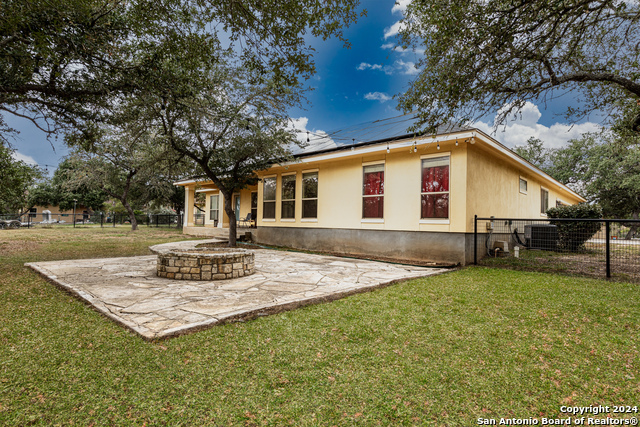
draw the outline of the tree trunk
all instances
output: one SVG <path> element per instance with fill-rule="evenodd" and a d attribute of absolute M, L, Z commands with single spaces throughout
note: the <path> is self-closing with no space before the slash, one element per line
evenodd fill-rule
<path fill-rule="evenodd" d="M 224 200 L 224 209 L 229 218 L 229 247 L 236 247 L 236 240 L 237 224 L 235 214 L 232 203 L 232 199 L 233 193 L 225 192 L 221 190 L 223 194 Z"/>
<path fill-rule="evenodd" d="M 625 238 L 627 240 L 632 238 L 636 235 L 638 226 L 638 223 L 634 222 L 635 223 L 630 223 L 630 229 Z M 632 219 L 636 220 L 639 219 L 639 213 L 635 211 L 632 215 Z"/>
<path fill-rule="evenodd" d="M 131 230 L 133 231 L 137 230 L 138 226 L 134 211 L 133 210 L 129 204 L 126 199 L 122 199 L 121 201 L 123 205 L 127 211 L 128 212 L 131 224 Z"/>

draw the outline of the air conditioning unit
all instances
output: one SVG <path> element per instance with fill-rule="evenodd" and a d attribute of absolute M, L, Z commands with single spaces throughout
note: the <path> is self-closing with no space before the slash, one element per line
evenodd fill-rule
<path fill-rule="evenodd" d="M 537 224 L 535 225 L 525 225 L 524 230 L 525 242 L 528 249 L 537 249 L 553 251 L 557 250 L 557 244 L 559 239 L 557 227 L 555 225 L 543 224 Z"/>

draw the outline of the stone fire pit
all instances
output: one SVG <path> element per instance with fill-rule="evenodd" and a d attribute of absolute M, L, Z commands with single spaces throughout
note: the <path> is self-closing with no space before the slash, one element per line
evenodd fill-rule
<path fill-rule="evenodd" d="M 192 280 L 205 281 L 231 279 L 246 276 L 254 273 L 254 252 L 245 249 L 233 248 L 210 248 L 204 247 L 200 248 L 176 249 L 157 251 L 152 247 L 151 249 L 158 254 L 157 265 L 157 276 L 167 278 L 181 280 Z"/>

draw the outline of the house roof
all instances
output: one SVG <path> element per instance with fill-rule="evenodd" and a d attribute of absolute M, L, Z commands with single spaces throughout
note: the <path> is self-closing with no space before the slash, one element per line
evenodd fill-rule
<path fill-rule="evenodd" d="M 416 123 L 416 117 L 412 115 L 404 115 L 395 117 L 357 124 L 346 128 L 330 132 L 309 132 L 310 143 L 304 147 L 292 147 L 293 155 L 298 161 L 303 163 L 321 160 L 326 160 L 370 153 L 390 148 L 409 147 L 416 143 L 423 144 L 425 139 L 430 139 L 429 143 L 438 143 L 456 138 L 462 140 L 475 140 L 476 138 L 495 150 L 510 158 L 526 169 L 542 177 L 583 201 L 587 200 L 537 167 L 495 139 L 478 129 L 470 126 L 443 125 L 438 128 L 435 134 L 418 133 L 407 133 L 406 129 Z M 208 177 L 200 176 L 177 181 L 173 185 L 184 185 L 201 181 L 207 181 Z"/>
<path fill-rule="evenodd" d="M 424 136 L 425 132 L 407 133 L 407 129 L 417 123 L 417 118 L 410 114 L 361 123 L 341 129 L 328 132 L 308 132 L 309 141 L 305 147 L 294 146 L 292 150 L 294 157 L 298 158 L 336 151 L 345 150 L 357 147 L 394 141 L 404 139 Z M 468 126 L 444 125 L 437 128 L 436 135 L 449 134 L 474 129 Z"/>

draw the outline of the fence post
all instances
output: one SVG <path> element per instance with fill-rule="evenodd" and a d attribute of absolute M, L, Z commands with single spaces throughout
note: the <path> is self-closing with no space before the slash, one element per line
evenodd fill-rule
<path fill-rule="evenodd" d="M 606 251 L 606 277 L 609 278 L 611 277 L 610 262 L 610 222 L 607 220 L 605 220 L 606 238 L 606 245 L 605 243 Z"/>
<path fill-rule="evenodd" d="M 101 228 L 103 228 L 104 224 L 104 214 L 102 211 L 100 215 L 101 217 Z"/>
<path fill-rule="evenodd" d="M 28 216 L 28 227 L 26 228 L 30 229 L 31 223 L 31 216 L 30 214 L 26 215 Z"/>
<path fill-rule="evenodd" d="M 477 219 L 478 219 L 477 215 L 474 215 L 474 265 L 477 265 Z"/>

